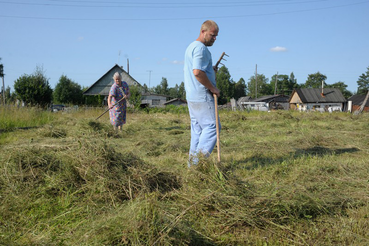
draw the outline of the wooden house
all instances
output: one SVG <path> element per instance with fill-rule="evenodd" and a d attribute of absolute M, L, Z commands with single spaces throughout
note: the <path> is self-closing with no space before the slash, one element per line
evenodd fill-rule
<path fill-rule="evenodd" d="M 165 104 L 170 97 L 169 96 L 156 94 L 150 93 L 144 93 L 142 94 L 141 107 L 164 107 L 165 105 Z"/>
<path fill-rule="evenodd" d="M 251 100 L 254 102 L 266 102 L 270 110 L 283 109 L 288 110 L 289 108 L 289 96 L 283 95 L 266 95 L 268 96 L 264 96 Z"/>
<path fill-rule="evenodd" d="M 267 96 L 263 96 L 259 98 L 254 99 L 250 97 L 244 97 L 240 98 L 237 102 L 238 106 L 242 109 L 249 108 L 258 108 L 258 105 L 264 105 L 262 106 L 268 109 L 266 111 L 279 109 L 283 109 L 288 110 L 289 108 L 289 96 L 283 95 L 269 95 Z"/>
<path fill-rule="evenodd" d="M 360 108 L 363 103 L 366 96 L 366 94 L 362 95 L 354 95 L 352 96 L 347 100 L 349 105 L 348 107 L 348 111 L 353 112 L 354 112 Z M 369 112 L 369 101 L 368 99 L 362 111 Z"/>
<path fill-rule="evenodd" d="M 127 82 L 129 86 L 135 86 L 142 87 L 142 85 L 138 82 L 127 72 L 120 66 L 116 64 L 109 70 L 83 93 L 85 95 L 100 95 L 105 97 L 103 104 L 107 106 L 107 98 L 109 94 L 110 89 L 114 82 L 113 76 L 117 71 L 122 75 L 122 80 Z M 170 97 L 165 95 L 161 95 L 149 93 L 143 93 L 141 100 L 141 107 L 164 107 L 164 105 Z"/>
<path fill-rule="evenodd" d="M 346 100 L 339 89 L 335 88 L 323 88 L 325 89 L 317 88 L 298 88 L 293 91 L 290 97 L 289 101 L 290 109 L 302 111 L 318 111 L 322 112 L 341 111 L 343 110 L 346 103 Z"/>
<path fill-rule="evenodd" d="M 117 72 L 121 73 L 122 79 L 122 80 L 126 82 L 130 86 L 137 86 L 141 87 L 141 84 L 138 82 L 131 76 L 120 66 L 116 64 L 109 70 L 100 78 L 86 90 L 83 94 L 86 95 L 99 95 L 107 97 L 109 94 L 110 89 L 114 82 L 113 77 L 113 75 Z"/>

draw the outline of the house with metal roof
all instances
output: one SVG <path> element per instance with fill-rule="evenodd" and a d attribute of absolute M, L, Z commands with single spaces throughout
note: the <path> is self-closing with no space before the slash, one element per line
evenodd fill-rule
<path fill-rule="evenodd" d="M 116 64 L 115 65 L 93 84 L 82 94 L 87 95 L 99 95 L 107 97 L 109 94 L 110 89 L 114 82 L 113 77 L 114 73 L 118 72 L 122 75 L 122 80 L 126 82 L 130 86 L 137 86 L 141 87 L 141 84 L 138 82 L 127 72 L 120 66 Z"/>
<path fill-rule="evenodd" d="M 352 96 L 347 100 L 349 105 L 348 109 L 350 112 L 354 112 L 358 110 L 360 110 L 359 109 L 363 103 L 365 99 L 366 95 L 367 94 L 359 95 L 357 94 Z M 369 112 L 369 100 L 367 100 L 366 104 L 364 106 L 363 111 L 368 112 Z"/>
<path fill-rule="evenodd" d="M 187 106 L 187 101 L 183 99 L 179 98 L 176 98 L 172 99 L 168 101 L 167 101 L 163 104 L 166 106 L 170 105 L 183 106 Z"/>
<path fill-rule="evenodd" d="M 289 109 L 289 105 L 288 100 L 289 102 L 289 96 L 283 95 L 267 95 L 251 100 L 254 102 L 264 102 L 268 104 L 269 109 L 283 109 L 287 110 Z"/>
<path fill-rule="evenodd" d="M 347 101 L 344 97 L 339 89 L 335 88 L 296 88 L 292 93 L 289 100 L 290 109 L 302 111 L 318 111 L 322 112 L 341 111 L 343 110 Z"/>
<path fill-rule="evenodd" d="M 241 97 L 237 102 L 238 105 L 241 109 L 242 110 L 246 108 L 251 108 L 255 107 L 252 105 L 265 105 L 268 109 L 269 110 L 283 109 L 288 110 L 289 108 L 289 96 L 283 95 L 266 95 L 268 96 L 264 96 L 254 99 L 248 96 L 249 97 Z"/>
<path fill-rule="evenodd" d="M 170 96 L 152 93 L 146 92 L 148 93 L 143 93 L 141 99 L 141 107 L 164 107 L 168 99 L 170 99 Z"/>

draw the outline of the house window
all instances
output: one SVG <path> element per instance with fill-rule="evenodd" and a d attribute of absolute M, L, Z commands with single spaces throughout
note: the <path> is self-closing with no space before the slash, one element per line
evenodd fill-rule
<path fill-rule="evenodd" d="M 160 105 L 160 99 L 152 99 L 152 105 Z"/>

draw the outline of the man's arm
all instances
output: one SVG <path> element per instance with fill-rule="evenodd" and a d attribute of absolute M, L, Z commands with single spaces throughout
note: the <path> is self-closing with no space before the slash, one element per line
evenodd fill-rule
<path fill-rule="evenodd" d="M 205 72 L 201 70 L 197 69 L 195 69 L 194 68 L 193 73 L 197 80 L 209 90 L 212 94 L 216 94 L 219 98 L 220 95 L 220 93 L 219 89 L 214 86 L 213 85 L 208 78 Z"/>

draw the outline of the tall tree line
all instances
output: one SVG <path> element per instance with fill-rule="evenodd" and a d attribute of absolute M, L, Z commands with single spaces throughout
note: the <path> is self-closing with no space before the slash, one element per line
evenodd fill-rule
<path fill-rule="evenodd" d="M 304 84 L 298 84 L 292 71 L 290 75 L 280 74 L 276 74 L 272 76 L 270 80 L 263 74 L 257 74 L 250 77 L 247 82 L 241 77 L 236 83 L 232 78 L 228 69 L 226 66 L 222 66 L 216 75 L 217 86 L 221 92 L 219 99 L 219 104 L 225 104 L 232 98 L 238 99 L 245 96 L 256 98 L 266 95 L 281 94 L 286 95 L 290 95 L 293 90 L 297 88 L 321 88 L 322 85 L 327 88 L 331 87 L 340 89 L 343 94 L 346 98 L 350 97 L 353 93 L 347 90 L 347 85 L 341 81 L 331 84 L 326 84 L 327 76 L 319 72 L 313 74 L 309 74 Z M 51 103 L 79 104 L 98 105 L 102 105 L 102 96 L 83 96 L 83 91 L 88 88 L 83 88 L 65 75 L 61 76 L 54 90 L 50 89 L 49 80 L 41 67 L 36 67 L 35 73 L 29 75 L 25 74 L 21 76 L 15 81 L 14 86 L 15 93 L 11 93 L 10 88 L 3 88 L 6 97 L 9 102 L 13 102 L 17 99 L 21 100 L 30 105 L 38 105 L 44 107 Z M 176 84 L 173 88 L 169 88 L 167 79 L 163 77 L 159 85 L 152 88 L 148 88 L 145 83 L 141 88 L 131 88 L 135 93 L 134 99 L 139 103 L 141 94 L 147 92 L 158 94 L 167 95 L 173 98 L 186 98 L 184 83 Z M 369 89 L 369 67 L 367 67 L 367 71 L 359 76 L 357 81 L 358 87 L 357 94 L 365 94 Z"/>

